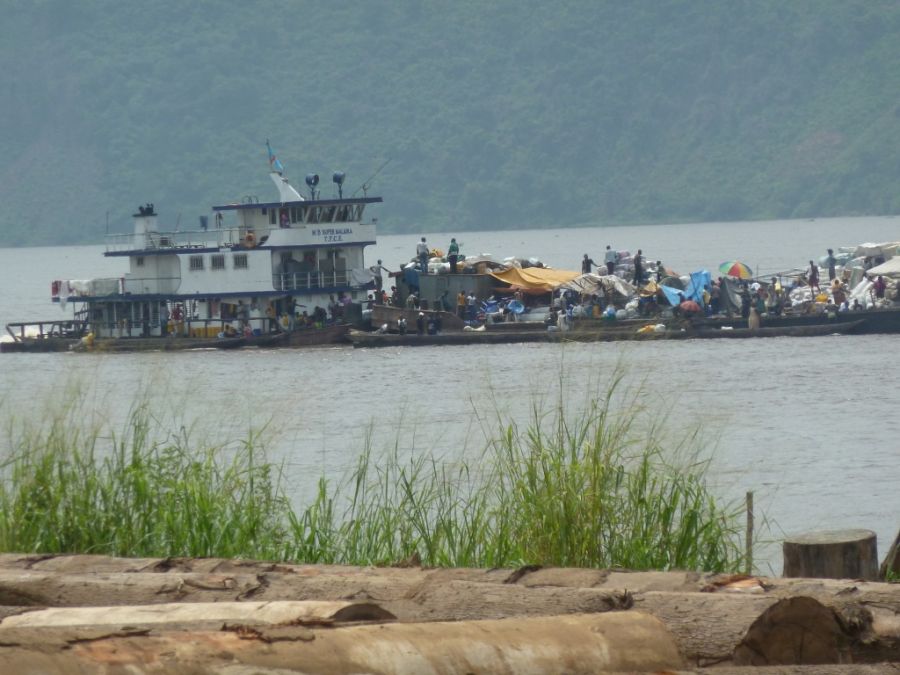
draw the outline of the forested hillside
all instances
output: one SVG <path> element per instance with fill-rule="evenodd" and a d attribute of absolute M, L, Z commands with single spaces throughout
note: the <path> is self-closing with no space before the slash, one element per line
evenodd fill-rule
<path fill-rule="evenodd" d="M 351 193 L 388 160 L 369 191 L 386 199 L 377 210 L 381 231 L 517 228 L 632 222 L 715 220 L 900 213 L 900 4 L 893 0 L 670 0 L 564 1 L 500 0 L 316 2 L 211 0 L 135 2 L 107 0 L 9 0 L 0 5 L 0 229 L 5 245 L 99 241 L 107 228 L 124 232 L 138 203 L 154 201 L 165 223 L 191 229 L 210 206 L 253 194 L 275 198 L 267 173 L 265 141 L 268 137 L 295 186 L 312 170 L 324 176 L 322 196 L 331 196 L 330 172 L 346 170 Z"/>

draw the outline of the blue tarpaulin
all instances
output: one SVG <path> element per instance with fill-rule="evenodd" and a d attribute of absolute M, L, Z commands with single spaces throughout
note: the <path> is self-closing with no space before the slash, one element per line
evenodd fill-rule
<path fill-rule="evenodd" d="M 663 285 L 659 285 L 670 305 L 675 306 L 679 304 L 684 299 L 695 300 L 701 307 L 704 306 L 703 297 L 703 291 L 711 282 L 711 274 L 706 270 L 699 270 L 690 274 L 690 278 L 686 287 L 683 291 L 678 289 Z"/>
<path fill-rule="evenodd" d="M 674 307 L 681 303 L 682 290 L 664 285 L 660 285 L 659 287 L 663 292 L 669 304 Z"/>
<path fill-rule="evenodd" d="M 690 279 L 684 293 L 684 298 L 696 301 L 701 307 L 704 306 L 703 297 L 703 292 L 705 288 L 711 284 L 711 276 L 708 270 L 698 270 L 690 274 Z"/>

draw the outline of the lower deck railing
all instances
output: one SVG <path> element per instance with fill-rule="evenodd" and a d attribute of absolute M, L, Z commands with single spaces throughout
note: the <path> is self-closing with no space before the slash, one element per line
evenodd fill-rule
<path fill-rule="evenodd" d="M 310 290 L 324 288 L 333 288 L 349 285 L 349 276 L 346 271 L 324 272 L 313 272 L 302 273 L 273 274 L 273 285 L 275 289 L 280 291 L 299 290 Z"/>

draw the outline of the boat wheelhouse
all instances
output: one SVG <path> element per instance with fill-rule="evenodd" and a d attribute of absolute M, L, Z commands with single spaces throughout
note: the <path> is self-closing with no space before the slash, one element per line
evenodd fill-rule
<path fill-rule="evenodd" d="M 362 301 L 373 284 L 373 274 L 364 265 L 364 248 L 376 243 L 376 219 L 364 220 L 366 206 L 383 201 L 380 197 L 342 197 L 343 173 L 333 174 L 340 196 L 335 199 L 320 199 L 317 174 L 306 176 L 311 198 L 304 198 L 278 169 L 269 172 L 278 192 L 278 201 L 261 202 L 256 196 L 213 207 L 212 226 L 208 217 L 202 217 L 200 231 L 161 230 L 154 204 L 142 205 L 134 215 L 134 233 L 109 235 L 105 256 L 128 258 L 128 271 L 121 277 L 79 281 L 61 280 L 52 282 L 52 301 L 79 303 L 75 317 L 86 322 L 96 338 L 165 336 L 171 330 L 188 337 L 213 337 L 232 324 L 259 334 L 292 327 L 303 312 L 324 320 L 325 308 L 342 298 L 347 303 Z M 270 150 L 270 163 L 281 169 Z"/>

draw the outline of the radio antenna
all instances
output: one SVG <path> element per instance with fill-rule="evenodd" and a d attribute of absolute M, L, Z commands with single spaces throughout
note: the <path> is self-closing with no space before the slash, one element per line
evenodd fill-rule
<path fill-rule="evenodd" d="M 367 195 L 367 191 L 371 186 L 371 184 L 375 178 L 392 160 L 392 158 L 389 158 L 351 195 L 355 196 L 361 189 L 366 197 Z"/>

